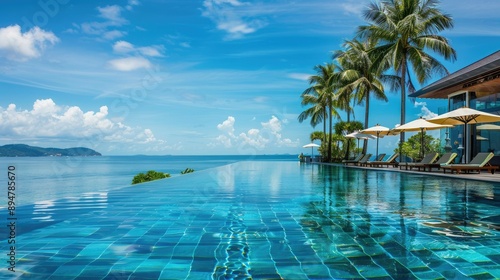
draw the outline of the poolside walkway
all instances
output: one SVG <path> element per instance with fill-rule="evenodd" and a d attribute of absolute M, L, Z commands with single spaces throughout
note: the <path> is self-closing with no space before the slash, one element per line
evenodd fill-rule
<path fill-rule="evenodd" d="M 455 178 L 471 180 L 475 180 L 491 182 L 500 183 L 500 170 L 497 170 L 494 174 L 484 171 L 478 174 L 471 173 L 469 174 L 452 174 L 448 172 L 444 174 L 442 170 L 433 169 L 433 171 L 419 171 L 415 169 L 413 170 L 400 170 L 399 167 L 369 167 L 361 166 L 345 165 L 338 163 L 316 163 L 318 164 L 331 165 L 344 166 L 347 168 L 355 168 L 360 169 L 375 170 L 397 172 L 401 172 L 414 174 L 425 175 L 439 176 L 451 178 Z"/>

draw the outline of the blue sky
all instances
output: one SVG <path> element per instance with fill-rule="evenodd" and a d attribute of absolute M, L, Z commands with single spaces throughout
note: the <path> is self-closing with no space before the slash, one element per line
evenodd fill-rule
<path fill-rule="evenodd" d="M 313 66 L 331 61 L 331 51 L 340 49 L 343 41 L 353 38 L 357 26 L 364 24 L 361 13 L 369 1 L 362 0 L 308 1 L 192 0 L 147 0 L 91 1 L 62 0 L 18 1 L 2 1 L 0 19 L 0 144 L 21 143 L 46 147 L 65 147 L 86 146 L 107 155 L 148 154 L 152 155 L 229 154 L 275 154 L 308 152 L 301 147 L 309 142 L 309 135 L 314 129 L 307 122 L 299 123 L 296 118 L 304 109 L 300 104 L 300 95 L 308 86 L 307 77 L 314 74 Z M 500 0 L 486 0 L 475 3 L 463 0 L 443 0 L 440 8 L 454 18 L 455 28 L 444 33 L 458 53 L 457 62 L 443 62 L 452 73 L 498 50 L 500 45 Z M 389 103 L 373 101 L 369 125 L 380 124 L 391 128 L 399 123 L 399 93 L 387 92 Z M 447 102 L 423 99 L 407 105 L 407 121 L 434 114 Z M 380 141 L 380 152 L 391 153 L 400 137 L 386 137 Z M 356 107 L 355 119 L 363 121 L 364 107 Z M 374 152 L 374 141 L 368 148 Z"/>

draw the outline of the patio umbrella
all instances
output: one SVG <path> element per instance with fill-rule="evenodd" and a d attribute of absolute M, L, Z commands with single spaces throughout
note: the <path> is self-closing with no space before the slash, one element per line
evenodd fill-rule
<path fill-rule="evenodd" d="M 378 123 L 377 125 L 363 130 L 362 129 L 361 133 L 373 135 L 377 136 L 376 159 L 377 157 L 378 159 L 378 154 L 379 138 L 389 134 L 390 129 L 389 128 L 381 126 Z"/>
<path fill-rule="evenodd" d="M 420 153 L 421 157 L 423 157 L 424 151 L 424 132 L 428 130 L 440 129 L 450 127 L 452 127 L 452 125 L 442 125 L 430 122 L 421 117 L 420 118 L 415 120 L 399 126 L 394 129 L 394 131 L 409 131 L 407 132 L 416 131 L 420 131 L 421 133 L 421 144 Z"/>
<path fill-rule="evenodd" d="M 459 125 L 464 125 L 464 134 L 468 140 L 467 128 L 467 124 L 487 123 L 500 121 L 500 115 L 496 115 L 480 111 L 466 107 L 463 107 L 449 112 L 430 119 L 427 121 L 438 124 Z M 464 153 L 466 156 L 466 162 L 468 162 L 469 157 L 467 153 L 465 153 L 468 141 L 464 146 Z"/>
<path fill-rule="evenodd" d="M 499 125 L 491 124 L 483 124 L 485 125 L 480 125 L 475 128 L 478 130 L 500 130 L 500 126 Z"/>
<path fill-rule="evenodd" d="M 356 138 L 358 143 L 357 142 L 357 147 L 359 147 L 359 140 L 362 139 L 375 139 L 376 137 L 370 134 L 365 134 L 360 132 L 360 131 L 356 131 L 349 134 L 345 135 L 346 138 Z"/>
<path fill-rule="evenodd" d="M 493 130 L 500 130 L 500 126 L 499 125 L 491 124 L 484 124 L 476 127 L 477 130 L 487 130 L 488 132 L 488 138 L 489 138 L 490 138 L 490 131 Z M 491 144 L 490 140 L 488 139 L 489 148 L 490 151 L 491 149 Z"/>
<path fill-rule="evenodd" d="M 320 145 L 314 143 L 310 143 L 305 145 L 304 144 L 303 148 L 311 148 L 311 160 L 313 157 L 313 148 L 316 147 L 320 147 Z"/>

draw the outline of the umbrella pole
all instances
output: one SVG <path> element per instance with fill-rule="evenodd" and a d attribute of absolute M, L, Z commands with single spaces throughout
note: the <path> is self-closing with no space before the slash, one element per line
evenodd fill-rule
<path fill-rule="evenodd" d="M 424 130 L 425 129 L 421 128 L 421 145 L 420 152 L 420 156 L 423 160 L 424 154 L 424 138 L 423 134 Z"/>
<path fill-rule="evenodd" d="M 379 136 L 380 132 L 377 132 L 377 140 L 376 155 L 376 159 L 378 159 L 378 150 L 379 140 Z"/>
<path fill-rule="evenodd" d="M 463 133 L 462 142 L 463 149 L 462 150 L 462 156 L 460 162 L 461 163 L 467 163 L 466 153 L 467 147 L 467 123 L 464 123 Z"/>

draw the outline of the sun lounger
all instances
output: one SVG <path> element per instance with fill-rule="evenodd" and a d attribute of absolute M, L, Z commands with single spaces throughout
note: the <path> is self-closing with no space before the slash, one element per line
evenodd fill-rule
<path fill-rule="evenodd" d="M 389 167 L 390 165 L 392 166 L 396 166 L 398 165 L 398 161 L 397 163 L 396 159 L 398 157 L 398 153 L 392 154 L 389 158 L 384 161 L 376 161 L 368 162 L 367 164 L 368 166 L 377 167 L 381 167 L 385 166 Z"/>
<path fill-rule="evenodd" d="M 377 158 L 373 161 L 368 161 L 362 165 L 366 166 L 371 166 L 371 163 L 376 162 L 381 162 L 386 155 L 385 153 L 381 153 L 383 154 L 379 154 L 378 158 Z"/>
<path fill-rule="evenodd" d="M 430 164 L 435 162 L 438 156 L 438 153 L 434 152 L 433 152 L 425 155 L 423 159 L 419 162 L 415 163 L 410 163 L 400 164 L 399 166 L 401 170 L 403 166 L 404 168 L 405 166 L 405 170 L 408 170 L 408 168 L 412 169 L 412 168 L 421 166 L 423 164 Z"/>
<path fill-rule="evenodd" d="M 358 166 L 362 166 L 364 165 L 368 162 L 372 155 L 373 154 L 366 154 L 362 159 L 358 161 L 359 162 L 354 164 Z"/>
<path fill-rule="evenodd" d="M 444 153 L 435 163 L 425 164 L 415 164 L 419 169 L 419 171 L 422 167 L 425 172 L 427 167 L 429 170 L 428 169 L 429 172 L 434 168 L 440 169 L 443 166 L 449 165 L 456 157 L 457 155 L 457 153 Z"/>
<path fill-rule="evenodd" d="M 451 164 L 446 166 L 442 166 L 443 172 L 444 174 L 448 169 L 452 173 L 456 172 L 457 174 L 463 172 L 468 173 L 471 171 L 477 171 L 478 174 L 482 170 L 486 170 L 493 174 L 497 170 L 500 168 L 497 166 L 493 166 L 488 162 L 493 158 L 494 154 L 492 153 L 479 153 L 467 164 Z"/>
<path fill-rule="evenodd" d="M 356 164 L 366 155 L 361 153 L 354 159 L 350 160 L 342 160 L 342 162 L 344 165 L 348 165 L 352 163 L 352 164 Z"/>

